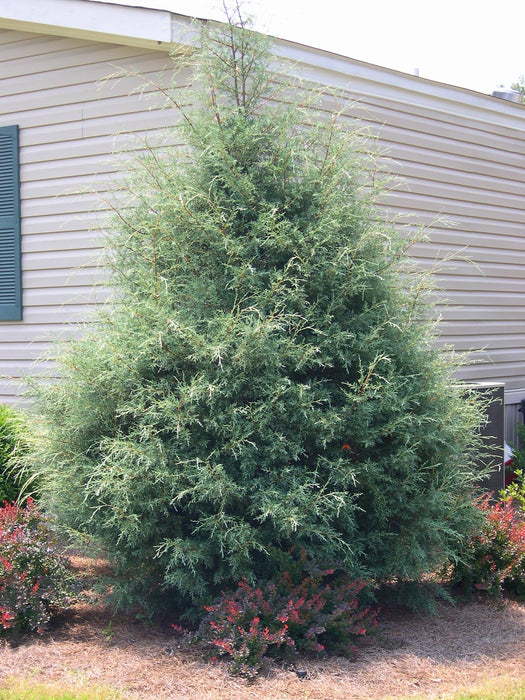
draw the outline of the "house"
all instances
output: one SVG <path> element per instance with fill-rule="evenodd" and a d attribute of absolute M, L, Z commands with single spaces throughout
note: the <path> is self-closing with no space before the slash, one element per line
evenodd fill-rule
<path fill-rule="evenodd" d="M 86 320 L 104 289 L 93 286 L 104 274 L 96 261 L 104 212 L 101 196 L 118 182 L 119 162 L 111 153 L 132 142 L 135 135 L 152 139 L 174 118 L 170 110 L 160 109 L 153 96 L 134 91 L 141 81 L 139 75 L 162 80 L 161 71 L 172 63 L 168 52 L 185 50 L 191 43 L 193 30 L 190 18 L 165 11 L 82 0 L 2 0 L 0 16 L 0 402 L 19 402 L 24 374 L 39 372 L 37 360 L 49 345 L 49 336 L 74 331 L 76 324 Z M 471 363 L 461 371 L 460 379 L 504 384 L 507 409 L 507 435 L 511 439 L 520 401 L 525 398 L 525 107 L 494 97 L 416 77 L 279 39 L 275 51 L 293 63 L 305 78 L 342 89 L 359 101 L 354 113 L 378 135 L 380 146 L 388 152 L 392 171 L 402 178 L 402 184 L 385 198 L 385 206 L 403 218 L 411 216 L 429 226 L 430 241 L 414 245 L 412 252 L 422 265 L 432 267 L 437 259 L 453 256 L 437 275 L 443 298 L 440 342 L 452 343 L 458 350 L 473 350 Z M 107 78 L 119 68 L 133 70 L 137 78 Z"/>

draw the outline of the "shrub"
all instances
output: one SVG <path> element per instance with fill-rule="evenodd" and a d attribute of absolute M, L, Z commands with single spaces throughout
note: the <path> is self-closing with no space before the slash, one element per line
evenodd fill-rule
<path fill-rule="evenodd" d="M 519 422 L 516 429 L 518 444 L 514 446 L 513 451 L 509 477 L 506 481 L 506 487 L 502 494 L 502 498 L 508 500 L 512 500 L 514 504 L 519 507 L 525 512 L 525 424 Z"/>
<path fill-rule="evenodd" d="M 16 467 L 15 461 L 26 449 L 24 442 L 24 426 L 21 415 L 9 406 L 0 405 L 0 503 L 17 500 L 23 490 L 23 484 Z"/>
<path fill-rule="evenodd" d="M 198 637 L 212 647 L 217 655 L 232 657 L 232 672 L 252 678 L 259 670 L 265 656 L 290 656 L 295 652 L 328 652 L 349 655 L 356 653 L 355 641 L 376 625 L 377 612 L 360 604 L 359 595 L 366 584 L 353 581 L 344 573 L 327 570 L 305 575 L 297 581 L 297 571 L 292 570 L 282 573 L 276 582 L 268 581 L 258 586 L 251 585 L 245 580 L 240 582 L 236 591 L 223 593 L 216 603 L 205 608 L 209 612 L 201 622 Z"/>
<path fill-rule="evenodd" d="M 478 507 L 485 517 L 485 521 L 481 528 L 470 537 L 460 560 L 453 567 L 452 583 L 461 586 L 464 591 L 469 592 L 476 590 L 487 591 L 490 595 L 497 596 L 505 590 L 521 595 L 525 595 L 525 521 L 521 512 L 515 508 L 511 501 L 501 501 L 492 504 L 488 495 L 478 501 Z"/>
<path fill-rule="evenodd" d="M 73 578 L 67 567 L 66 559 L 60 556 L 55 549 L 55 545 L 48 521 L 39 513 L 32 499 L 28 499 L 26 507 L 5 503 L 0 512 L 0 635 L 11 637 L 23 632 L 34 632 L 41 633 L 49 620 L 52 607 L 64 604 L 70 600 Z"/>
<path fill-rule="evenodd" d="M 323 85 L 318 108 L 302 85 L 283 85 L 283 75 L 273 75 L 266 43 L 240 19 L 207 34 L 193 54 L 191 95 L 175 82 L 171 93 L 175 106 L 186 105 L 168 139 L 187 147 L 153 149 L 138 160 L 128 186 L 133 207 L 120 207 L 107 241 L 107 261 L 115 296 L 81 337 L 57 351 L 60 380 L 42 384 L 37 402 L 43 422 L 32 431 L 39 441 L 32 460 L 44 470 L 48 509 L 70 528 L 100 540 L 119 566 L 118 601 L 129 604 L 166 592 L 165 601 L 185 609 L 193 602 L 199 606 L 240 581 L 270 580 L 280 573 L 269 551 L 304 547 L 316 561 L 338 560 L 352 579 L 410 579 L 436 567 L 454 553 L 478 516 L 471 494 L 481 412 L 475 393 L 457 386 L 455 361 L 436 347 L 425 279 L 405 255 L 410 243 L 375 208 L 377 168 L 351 122 L 349 109 L 327 120 L 327 96 Z"/>

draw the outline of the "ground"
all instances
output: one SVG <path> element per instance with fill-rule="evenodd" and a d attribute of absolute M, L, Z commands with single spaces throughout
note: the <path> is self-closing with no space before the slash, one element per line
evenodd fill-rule
<path fill-rule="evenodd" d="M 508 599 L 501 602 L 482 600 L 454 605 L 442 604 L 437 617 L 432 618 L 396 609 L 381 612 L 379 634 L 362 645 L 355 661 L 337 658 L 302 661 L 307 677 L 302 681 L 294 671 L 272 666 L 253 684 L 229 675 L 224 665 L 205 663 L 194 650 L 178 649 L 170 624 L 150 626 L 123 616 L 112 617 L 109 611 L 101 605 L 79 604 L 53 622 L 50 630 L 42 637 L 30 638 L 15 648 L 6 644 L 1 648 L 0 687 L 2 678 L 25 677 L 35 681 L 82 689 L 101 684 L 120 690 L 123 699 L 249 700 L 280 700 L 297 699 L 320 700 L 381 700 L 420 694 L 426 698 L 433 698 L 498 677 L 525 680 L 525 604 Z"/>

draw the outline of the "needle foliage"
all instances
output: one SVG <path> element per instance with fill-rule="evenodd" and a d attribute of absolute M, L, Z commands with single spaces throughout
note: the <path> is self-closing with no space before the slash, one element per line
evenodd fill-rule
<path fill-rule="evenodd" d="M 476 516 L 471 494 L 480 404 L 452 380 L 453 361 L 435 348 L 424 278 L 408 263 L 406 239 L 376 210 L 375 166 L 344 110 L 336 114 L 329 94 L 312 99 L 312 86 L 289 83 L 271 69 L 273 58 L 266 39 L 252 32 L 235 10 L 223 26 L 207 29 L 190 62 L 194 79 L 186 94 L 174 89 L 170 100 L 180 117 L 173 129 L 185 147 L 153 149 L 136 161 L 128 185 L 134 206 L 117 210 L 107 244 L 107 262 L 115 295 L 81 339 L 69 342 L 59 354 L 60 380 L 40 388 L 37 406 L 42 421 L 33 457 L 46 475 L 48 505 L 70 529 L 103 543 L 120 568 L 122 602 L 142 600 L 160 591 L 182 606 L 211 597 L 244 577 L 249 581 L 274 575 L 285 552 L 304 550 L 316 562 L 336 561 L 353 577 L 414 579 L 453 556 Z"/>

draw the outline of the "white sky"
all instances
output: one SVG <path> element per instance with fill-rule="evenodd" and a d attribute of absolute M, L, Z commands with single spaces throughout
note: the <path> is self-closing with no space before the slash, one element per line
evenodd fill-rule
<path fill-rule="evenodd" d="M 244 0 L 245 12 L 255 17 L 257 29 L 281 37 L 412 74 L 417 67 L 421 77 L 489 93 L 499 85 L 509 86 L 525 73 L 525 0 L 442 0 L 431 2 L 427 0 Z M 218 19 L 223 19 L 222 0 L 109 0 L 117 3 L 170 10 L 185 15 Z"/>

